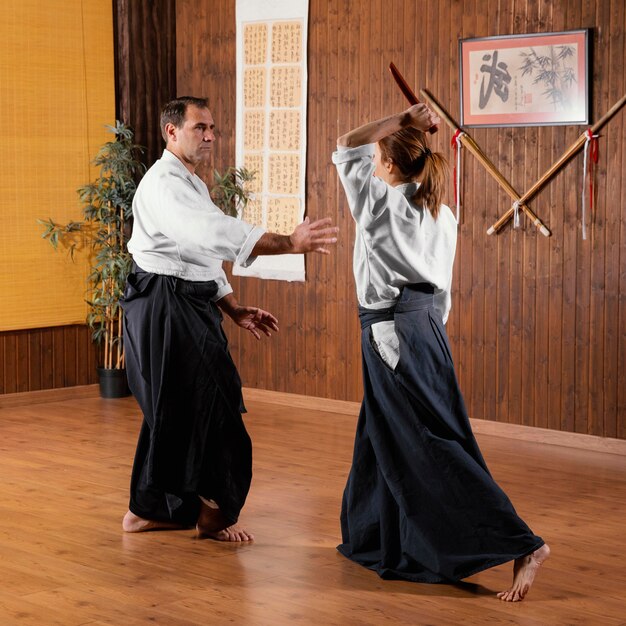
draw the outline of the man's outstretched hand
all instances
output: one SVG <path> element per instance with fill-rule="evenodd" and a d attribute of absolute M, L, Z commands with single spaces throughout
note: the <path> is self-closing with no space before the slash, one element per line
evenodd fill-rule
<path fill-rule="evenodd" d="M 261 338 L 261 332 L 270 337 L 272 331 L 278 332 L 279 328 L 277 324 L 277 319 L 270 313 L 259 308 L 255 307 L 237 305 L 236 307 L 231 310 L 227 311 L 229 316 L 233 319 L 236 324 L 252 333 L 257 340 Z"/>
<path fill-rule="evenodd" d="M 299 254 L 313 252 L 327 255 L 331 252 L 325 247 L 336 243 L 339 229 L 330 225 L 332 222 L 331 218 L 325 218 L 311 222 L 307 216 L 304 221 L 296 227 L 292 234 L 288 236 L 267 232 L 262 235 L 253 248 L 251 256 L 291 254 Z"/>
<path fill-rule="evenodd" d="M 322 254 L 330 254 L 330 252 L 325 246 L 337 243 L 337 238 L 338 228 L 330 226 L 332 222 L 332 218 L 324 218 L 311 222 L 308 216 L 304 221 L 298 225 L 289 237 L 293 248 L 293 253 L 303 253 L 314 252 Z"/>

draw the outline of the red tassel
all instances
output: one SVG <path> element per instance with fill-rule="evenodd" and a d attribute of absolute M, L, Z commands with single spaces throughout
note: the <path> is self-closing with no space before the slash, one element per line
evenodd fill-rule
<path fill-rule="evenodd" d="M 593 192 L 594 164 L 598 164 L 599 152 L 599 143 L 596 136 L 594 136 L 592 130 L 588 128 L 587 132 L 589 139 L 589 158 L 588 162 L 589 182 L 589 189 L 590 199 L 589 204 L 591 212 L 593 210 L 594 196 Z"/>

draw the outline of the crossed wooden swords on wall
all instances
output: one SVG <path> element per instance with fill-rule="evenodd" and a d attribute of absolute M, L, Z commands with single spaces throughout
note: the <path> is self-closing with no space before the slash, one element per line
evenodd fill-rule
<path fill-rule="evenodd" d="M 461 144 L 465 147 L 474 155 L 501 187 L 513 200 L 513 205 L 486 231 L 490 235 L 500 230 L 515 214 L 517 209 L 522 210 L 546 238 L 552 234 L 533 211 L 528 207 L 527 202 L 539 192 L 565 165 L 575 155 L 582 149 L 589 136 L 590 131 L 593 136 L 611 119 L 626 102 L 626 95 L 613 105 L 610 110 L 591 127 L 589 131 L 583 132 L 576 140 L 530 189 L 520 196 L 468 133 L 461 129 L 430 92 L 422 88 L 419 93 L 429 105 L 448 125 L 459 138 Z M 392 62 L 389 68 L 400 89 L 410 104 L 416 104 L 420 101 Z M 437 131 L 437 127 L 433 126 L 428 132 L 433 133 Z"/>

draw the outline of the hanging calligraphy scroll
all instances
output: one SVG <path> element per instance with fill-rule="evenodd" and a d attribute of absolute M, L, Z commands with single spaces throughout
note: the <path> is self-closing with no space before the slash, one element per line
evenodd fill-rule
<path fill-rule="evenodd" d="M 241 217 L 246 221 L 280 234 L 290 234 L 303 219 L 305 211 L 307 66 L 307 34 L 308 0 L 237 0 L 237 88 L 236 165 L 256 172 L 252 187 L 253 195 Z M 305 278 L 304 255 L 261 256 L 249 268 L 233 267 L 233 274 L 302 282 Z"/>
<path fill-rule="evenodd" d="M 565 32 L 476 38 L 460 40 L 461 126 L 528 126 L 568 124 L 573 125 L 589 124 L 588 44 L 589 31 L 585 29 Z"/>

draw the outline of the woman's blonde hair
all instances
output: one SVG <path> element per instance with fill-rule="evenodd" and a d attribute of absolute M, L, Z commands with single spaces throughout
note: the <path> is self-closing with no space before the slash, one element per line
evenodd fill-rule
<path fill-rule="evenodd" d="M 416 204 L 426 207 L 436 220 L 442 202 L 448 171 L 448 164 L 442 153 L 430 151 L 425 133 L 410 126 L 380 140 L 379 145 L 383 161 L 391 160 L 398 169 L 401 176 L 405 182 L 413 182 L 423 174 L 421 183 L 415 195 L 412 199 Z"/>

